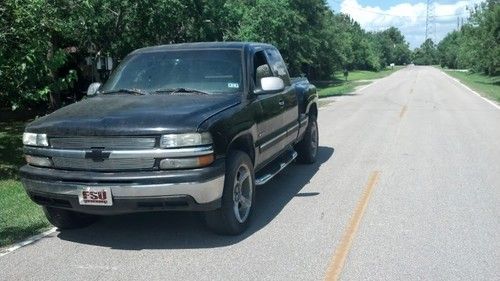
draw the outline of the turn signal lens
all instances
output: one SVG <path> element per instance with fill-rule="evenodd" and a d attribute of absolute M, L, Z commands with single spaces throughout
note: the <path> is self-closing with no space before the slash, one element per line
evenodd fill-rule
<path fill-rule="evenodd" d="M 200 167 L 207 166 L 214 162 L 214 155 L 212 154 L 208 154 L 210 155 L 206 155 L 198 157 L 198 162 Z"/>
<path fill-rule="evenodd" d="M 160 169 L 174 169 L 193 168 L 197 168 L 207 166 L 214 162 L 214 158 L 213 154 L 211 154 L 202 156 L 186 158 L 170 158 L 164 159 L 160 161 Z"/>
<path fill-rule="evenodd" d="M 51 167 L 52 165 L 52 161 L 50 158 L 44 157 L 40 157 L 36 156 L 26 155 L 25 158 L 27 163 L 34 166 L 47 167 Z"/>

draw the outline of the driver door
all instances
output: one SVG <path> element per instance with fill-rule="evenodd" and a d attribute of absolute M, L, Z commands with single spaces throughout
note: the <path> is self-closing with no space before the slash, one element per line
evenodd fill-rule
<path fill-rule="evenodd" d="M 281 143 L 286 136 L 286 131 L 283 122 L 284 105 L 283 92 L 276 93 L 259 93 L 253 101 L 254 113 L 258 135 L 256 142 L 258 157 L 256 157 L 256 168 L 260 164 L 272 160 L 273 156 L 280 152 L 282 148 Z M 253 71 L 254 89 L 260 89 L 260 78 L 269 77 L 273 76 L 271 69 L 264 51 L 257 51 L 253 58 Z"/>

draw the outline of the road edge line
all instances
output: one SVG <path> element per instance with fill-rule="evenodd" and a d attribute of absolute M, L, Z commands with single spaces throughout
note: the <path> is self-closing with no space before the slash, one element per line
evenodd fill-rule
<path fill-rule="evenodd" d="M 386 76 L 379 78 L 374 79 L 369 83 L 366 85 L 365 85 L 358 89 L 354 90 L 351 92 L 348 93 L 350 94 L 357 93 L 362 91 L 371 86 L 379 82 L 379 81 L 389 77 L 403 69 L 405 68 L 401 68 Z M 338 96 L 335 96 L 319 97 L 318 100 L 325 100 L 332 99 L 332 101 L 335 101 L 335 97 L 336 98 L 342 97 L 342 95 Z M 330 106 L 329 105 L 328 103 L 327 105 L 323 106 L 320 107 L 319 110 L 323 110 Z"/>
<path fill-rule="evenodd" d="M 493 101 L 486 98 L 463 83 L 458 79 L 451 76 L 442 70 L 440 70 L 441 72 L 449 78 L 456 82 L 466 89 L 470 92 L 476 95 L 482 99 L 487 102 L 491 105 L 500 110 L 500 106 Z"/>
<path fill-rule="evenodd" d="M 324 278 L 325 281 L 333 281 L 338 280 L 340 276 L 358 229 L 366 210 L 375 186 L 378 183 L 380 175 L 380 171 L 373 171 L 370 175 L 361 196 L 351 217 L 339 244 L 335 251 Z"/>
<path fill-rule="evenodd" d="M 374 81 L 363 87 L 355 91 L 353 91 L 353 93 L 362 91 L 371 86 L 382 80 L 391 76 L 403 69 L 407 67 L 407 66 L 396 70 L 388 75 L 377 79 L 374 79 Z"/>
<path fill-rule="evenodd" d="M 58 228 L 54 227 L 41 233 L 30 237 L 22 241 L 18 242 L 7 248 L 0 250 L 0 257 L 2 257 L 15 251 L 23 247 L 33 243 L 55 232 Z"/>
<path fill-rule="evenodd" d="M 388 76 L 376 79 L 373 80 L 373 81 L 366 85 L 358 89 L 348 93 L 349 94 L 357 93 L 362 91 L 376 83 L 381 80 L 387 77 L 389 77 Z M 317 100 L 326 100 L 330 99 L 334 102 L 336 98 L 342 97 L 342 95 L 339 96 L 332 96 L 320 98 Z M 323 110 L 329 107 L 331 105 L 329 104 L 320 107 L 319 110 Z"/>
<path fill-rule="evenodd" d="M 360 92 L 373 85 L 376 84 L 376 83 L 384 78 L 386 77 L 384 77 L 382 78 L 376 79 L 370 83 L 354 91 L 353 92 L 353 93 Z"/>

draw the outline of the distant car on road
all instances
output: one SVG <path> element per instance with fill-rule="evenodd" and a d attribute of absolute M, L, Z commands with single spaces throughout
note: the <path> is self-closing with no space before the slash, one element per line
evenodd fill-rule
<path fill-rule="evenodd" d="M 199 43 L 156 46 L 137 50 L 128 55 L 104 85 L 92 84 L 88 91 L 88 98 L 34 121 L 26 127 L 23 140 L 27 164 L 21 168 L 21 178 L 27 192 L 33 201 L 43 206 L 45 214 L 50 222 L 61 229 L 81 227 L 94 222 L 99 216 L 135 212 L 173 210 L 203 211 L 207 225 L 217 233 L 237 235 L 246 229 L 254 206 L 255 186 L 264 184 L 297 157 L 300 162 L 311 163 L 315 161 L 318 148 L 317 105 L 318 96 L 315 87 L 304 78 L 291 78 L 279 52 L 274 46 L 268 44 L 236 43 Z"/>

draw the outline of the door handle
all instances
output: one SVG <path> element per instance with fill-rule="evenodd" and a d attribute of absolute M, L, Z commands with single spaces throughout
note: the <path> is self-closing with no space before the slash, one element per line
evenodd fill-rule
<path fill-rule="evenodd" d="M 280 100 L 279 103 L 280 106 L 284 106 L 285 104 L 286 103 L 282 100 Z"/>

